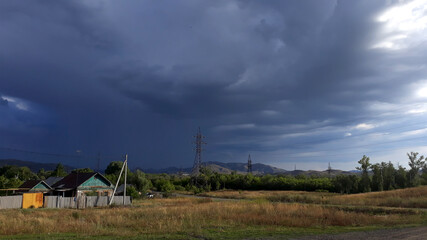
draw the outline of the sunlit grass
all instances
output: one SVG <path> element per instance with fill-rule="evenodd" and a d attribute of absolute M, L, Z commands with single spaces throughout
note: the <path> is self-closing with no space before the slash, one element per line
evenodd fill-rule
<path fill-rule="evenodd" d="M 214 201 L 207 199 L 174 198 L 172 199 L 164 199 L 144 200 L 135 202 L 133 207 L 99 208 L 79 210 L 65 209 L 46 209 L 6 210 L 0 211 L 0 235 L 13 236 L 21 235 L 26 236 L 65 234 L 76 234 L 80 236 L 95 236 L 136 237 L 141 236 L 181 238 L 185 239 L 189 236 L 217 236 L 221 235 L 239 238 L 235 234 L 240 231 L 240 237 L 251 231 L 266 235 L 284 233 L 289 234 L 290 229 L 299 234 L 322 229 L 350 228 L 354 229 L 363 228 L 395 226 L 409 224 L 416 224 L 424 221 L 424 214 L 398 214 L 392 213 L 376 215 L 369 212 L 348 211 L 344 209 L 325 207 L 318 205 L 292 204 L 263 201 Z"/>
<path fill-rule="evenodd" d="M 354 194 L 339 194 L 333 193 L 313 192 L 291 191 L 219 191 L 206 193 L 202 194 L 205 196 L 236 199 L 265 199 L 273 202 L 304 203 L 322 204 L 345 205 L 370 206 L 395 207 L 412 208 L 427 208 L 427 186 L 418 187 L 388 191 Z"/>

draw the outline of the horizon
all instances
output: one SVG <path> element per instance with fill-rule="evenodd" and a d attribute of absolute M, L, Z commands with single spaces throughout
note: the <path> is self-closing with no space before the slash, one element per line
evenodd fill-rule
<path fill-rule="evenodd" d="M 427 6 L 423 0 L 297 1 L 161 1 L 34 1 L 26 2 L 6 0 L 0 2 L 1 27 L 0 58 L 0 143 L 0 157 L 44 162 L 59 161 L 66 165 L 97 168 L 99 158 L 104 169 L 109 162 L 121 160 L 122 155 L 127 154 L 132 167 L 153 168 L 192 166 L 194 159 L 193 138 L 199 126 L 207 142 L 202 161 L 245 162 L 249 153 L 254 162 L 286 169 L 318 170 L 327 168 L 329 161 L 334 169 L 353 170 L 363 155 L 370 157 L 372 163 L 389 162 L 408 167 L 406 153 L 414 151 L 427 155 L 427 77 L 426 57 L 427 53 Z"/>

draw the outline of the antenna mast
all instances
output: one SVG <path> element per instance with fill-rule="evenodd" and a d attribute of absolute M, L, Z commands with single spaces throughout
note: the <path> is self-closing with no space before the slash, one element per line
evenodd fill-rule
<path fill-rule="evenodd" d="M 194 142 L 196 146 L 195 151 L 196 151 L 193 168 L 192 171 L 192 176 L 199 176 L 202 162 L 202 150 L 203 152 L 202 145 L 207 143 L 202 140 L 206 137 L 201 134 L 200 126 L 197 133 L 194 137 L 195 138 L 195 142 Z"/>
<path fill-rule="evenodd" d="M 249 154 L 248 158 L 248 162 L 247 167 L 248 167 L 247 171 L 248 173 L 252 173 L 252 162 L 250 154 Z"/>

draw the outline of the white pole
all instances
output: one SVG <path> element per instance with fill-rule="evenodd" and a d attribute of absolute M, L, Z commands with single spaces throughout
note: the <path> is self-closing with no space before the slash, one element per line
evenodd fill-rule
<path fill-rule="evenodd" d="M 125 161 L 120 172 L 116 185 L 114 189 L 113 194 L 109 203 L 109 205 L 111 205 L 113 201 L 114 196 L 118 186 L 123 170 L 125 166 L 126 160 Z"/>
<path fill-rule="evenodd" d="M 124 188 L 123 201 L 123 205 L 125 205 L 126 191 L 127 173 L 127 168 L 128 154 L 126 154 L 125 161 L 124 166 L 125 164 L 125 169 L 124 184 Z"/>

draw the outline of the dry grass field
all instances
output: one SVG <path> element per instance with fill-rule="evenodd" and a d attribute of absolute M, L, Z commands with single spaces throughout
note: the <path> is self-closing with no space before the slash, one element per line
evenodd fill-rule
<path fill-rule="evenodd" d="M 294 202 L 303 203 L 342 205 L 367 206 L 397 207 L 406 208 L 427 208 L 427 186 L 423 186 L 421 187 L 411 188 L 389 191 L 355 194 L 342 194 L 318 192 L 286 191 L 220 191 L 205 193 L 202 194 L 203 196 L 225 198 L 236 199 L 265 199 L 274 202 L 286 202 L 290 203 Z"/>
<path fill-rule="evenodd" d="M 237 194 L 259 199 L 258 200 L 240 201 L 216 201 L 209 198 L 186 198 L 150 199 L 137 201 L 130 207 L 97 208 L 80 210 L 66 209 L 26 209 L 0 210 L 0 238 L 27 238 L 70 239 L 74 238 L 137 239 L 157 238 L 182 239 L 200 238 L 211 239 L 232 239 L 270 237 L 284 238 L 291 236 L 298 236 L 307 234 L 332 233 L 403 226 L 414 226 L 426 223 L 426 214 L 422 211 L 412 209 L 405 211 L 394 210 L 384 211 L 357 211 L 353 208 L 346 208 L 316 204 L 309 204 L 274 202 L 265 199 L 276 194 L 286 194 L 286 192 L 263 192 L 215 192 L 216 197 Z M 374 200 L 390 197 L 425 199 L 419 194 L 427 188 L 421 188 L 379 193 L 348 195 L 342 195 L 319 193 L 287 192 L 292 195 L 313 196 L 317 199 L 335 199 L 336 203 L 343 204 L 350 202 L 355 205 L 372 203 L 377 206 L 382 204 L 381 200 Z"/>

